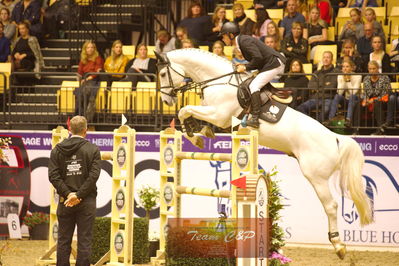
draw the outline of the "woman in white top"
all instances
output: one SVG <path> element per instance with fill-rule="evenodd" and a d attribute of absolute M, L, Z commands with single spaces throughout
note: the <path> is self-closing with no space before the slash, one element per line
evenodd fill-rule
<path fill-rule="evenodd" d="M 349 74 L 354 73 L 355 65 L 351 59 L 348 57 L 343 59 L 342 68 L 343 75 L 339 75 L 337 79 L 338 84 L 337 87 L 337 93 L 334 98 L 330 108 L 329 117 L 327 124 L 329 124 L 330 120 L 334 118 L 336 114 L 338 106 L 341 102 L 345 102 L 345 106 L 347 103 L 347 112 L 345 122 L 345 127 L 352 127 L 352 122 L 353 112 L 355 107 L 359 102 L 359 93 L 362 79 L 362 75 L 344 75 Z"/>

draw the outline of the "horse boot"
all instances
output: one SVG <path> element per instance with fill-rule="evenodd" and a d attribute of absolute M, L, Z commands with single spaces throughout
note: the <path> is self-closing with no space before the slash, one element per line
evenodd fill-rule
<path fill-rule="evenodd" d="M 255 128 L 259 128 L 259 119 L 261 103 L 260 95 L 260 91 L 257 91 L 252 94 L 251 95 L 251 117 L 247 122 L 247 126 L 249 126 Z"/>

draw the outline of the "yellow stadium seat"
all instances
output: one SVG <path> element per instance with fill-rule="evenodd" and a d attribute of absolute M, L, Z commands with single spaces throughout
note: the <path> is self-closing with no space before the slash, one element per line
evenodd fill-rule
<path fill-rule="evenodd" d="M 350 21 L 350 10 L 353 8 L 341 8 L 343 7 L 339 8 L 338 14 L 336 18 L 335 27 L 336 32 L 334 33 L 338 36 L 342 28 L 349 19 Z"/>
<path fill-rule="evenodd" d="M 192 105 L 201 106 L 201 100 L 200 95 L 199 95 L 194 91 L 187 91 L 186 93 L 185 91 L 184 97 L 185 101 L 185 105 Z"/>
<path fill-rule="evenodd" d="M 92 2 L 92 0 L 75 0 L 76 3 L 81 6 L 86 6 L 91 4 Z"/>
<path fill-rule="evenodd" d="M 399 5 L 397 0 L 386 0 L 384 1 L 385 3 L 386 11 L 386 15 L 389 17 L 391 14 L 392 9 L 396 6 L 397 7 Z"/>
<path fill-rule="evenodd" d="M 63 81 L 59 90 L 57 90 L 57 107 L 59 112 L 67 113 L 74 112 L 75 110 L 75 101 L 74 90 L 79 87 L 79 81 Z"/>
<path fill-rule="evenodd" d="M 199 48 L 200 50 L 209 51 L 209 46 L 199 46 Z"/>
<path fill-rule="evenodd" d="M 273 87 L 278 88 L 284 88 L 284 83 L 272 83 Z"/>
<path fill-rule="evenodd" d="M 122 51 L 124 55 L 126 55 L 129 59 L 130 60 L 134 58 L 135 56 L 135 46 L 133 45 L 123 45 L 122 47 Z"/>
<path fill-rule="evenodd" d="M 133 91 L 132 94 L 133 108 L 133 112 L 139 114 L 150 114 L 154 109 L 155 111 L 156 103 L 156 82 L 138 82 L 137 84 L 136 91 Z"/>
<path fill-rule="evenodd" d="M 385 24 L 386 14 L 386 8 L 384 7 L 369 7 L 371 8 L 375 11 L 376 15 L 376 20 L 382 24 L 380 25 L 384 25 Z"/>
<path fill-rule="evenodd" d="M 111 91 L 108 94 L 108 109 L 109 107 L 111 113 L 126 113 L 131 107 L 131 100 L 132 82 L 113 82 L 111 87 Z"/>
<path fill-rule="evenodd" d="M 0 63 L 0 73 L 4 73 L 5 77 L 3 75 L 0 75 L 0 93 L 4 93 L 4 91 L 8 89 L 10 84 L 9 79 L 9 78 L 11 71 L 11 63 L 7 62 L 5 63 Z M 4 79 L 5 78 L 5 81 Z"/>
<path fill-rule="evenodd" d="M 106 81 L 102 81 L 100 84 L 99 90 L 98 90 L 96 98 L 96 112 L 103 112 L 105 111 L 107 95 L 107 83 Z"/>
<path fill-rule="evenodd" d="M 327 33 L 327 39 L 330 41 L 335 41 L 335 27 L 332 26 L 328 28 Z"/>
<path fill-rule="evenodd" d="M 147 46 L 148 53 L 148 57 L 152 58 L 156 58 L 154 51 L 155 51 L 155 46 Z"/>
<path fill-rule="evenodd" d="M 226 57 L 230 60 L 232 60 L 233 56 L 233 52 L 234 48 L 233 46 L 225 46 L 224 49 L 224 53 Z"/>
<path fill-rule="evenodd" d="M 304 73 L 308 74 L 312 74 L 312 69 L 313 67 L 311 63 L 305 63 L 307 64 L 303 64 L 303 67 Z M 309 76 L 305 76 L 309 79 L 311 79 L 311 75 L 307 75 Z"/>
<path fill-rule="evenodd" d="M 391 82 L 391 85 L 393 92 L 398 92 L 399 90 L 399 82 Z"/>
<path fill-rule="evenodd" d="M 244 9 L 248 9 L 252 7 L 253 5 L 253 1 L 251 0 L 237 0 L 233 3 L 239 3 L 243 5 L 244 7 Z"/>
<path fill-rule="evenodd" d="M 268 13 L 270 18 L 278 25 L 278 22 L 283 19 L 284 15 L 284 9 L 266 9 L 266 10 Z"/>
<path fill-rule="evenodd" d="M 337 45 L 317 45 L 313 61 L 314 64 L 319 64 L 317 63 L 321 62 L 323 54 L 326 51 L 331 51 L 333 54 L 333 64 L 337 63 L 336 62 L 337 56 Z"/>

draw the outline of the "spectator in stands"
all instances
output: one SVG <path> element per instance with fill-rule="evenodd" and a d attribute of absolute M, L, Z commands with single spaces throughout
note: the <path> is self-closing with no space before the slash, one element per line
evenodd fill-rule
<path fill-rule="evenodd" d="M 389 55 L 391 59 L 390 60 L 395 63 L 395 72 L 399 72 L 399 39 L 393 39 L 391 45 L 391 51 L 390 49 Z"/>
<path fill-rule="evenodd" d="M 377 1 L 375 0 L 348 0 L 347 7 L 355 7 L 359 8 L 372 7 L 378 7 Z"/>
<path fill-rule="evenodd" d="M 329 24 L 330 26 L 333 15 L 333 12 L 330 0 L 315 0 L 314 7 L 317 7 L 319 10 L 319 18 L 321 18 L 328 26 Z"/>
<path fill-rule="evenodd" d="M 6 62 L 11 61 L 10 54 L 10 46 L 11 44 L 9 39 L 5 37 L 4 32 L 4 27 L 2 23 L 0 21 L 0 62 Z"/>
<path fill-rule="evenodd" d="M 364 13 L 365 19 L 365 23 L 371 23 L 373 26 L 373 30 L 375 35 L 378 35 L 384 38 L 385 38 L 385 34 L 382 26 L 381 23 L 376 20 L 376 14 L 373 8 L 366 8 Z"/>
<path fill-rule="evenodd" d="M 335 69 L 333 63 L 333 55 L 331 51 L 325 51 L 323 54 L 322 61 L 323 65 L 322 68 L 314 73 L 317 77 L 317 79 L 313 77 L 312 78 L 309 83 L 309 89 L 312 89 L 310 99 L 306 101 L 298 106 L 297 110 L 301 112 L 309 115 L 312 110 L 320 108 L 324 105 L 324 109 L 319 112 L 317 119 L 320 121 L 324 120 L 324 116 L 328 114 L 329 112 L 333 97 L 336 93 L 337 85 L 337 77 L 334 75 L 326 75 L 332 73 L 339 73 Z"/>
<path fill-rule="evenodd" d="M 310 45 L 311 51 L 310 55 L 310 59 L 313 60 L 316 46 L 319 45 L 329 44 L 328 40 L 328 36 L 327 29 L 328 26 L 325 21 L 320 19 L 320 11 L 317 7 L 313 7 L 310 12 L 309 21 L 305 25 L 305 27 L 303 33 L 303 38 L 308 40 L 308 44 Z"/>
<path fill-rule="evenodd" d="M 293 92 L 293 100 L 290 105 L 290 107 L 295 108 L 299 105 L 307 100 L 309 92 L 308 87 L 309 80 L 308 79 L 305 75 L 288 75 L 284 82 L 284 88 L 287 89 L 291 89 Z M 301 61 L 297 59 L 295 59 L 291 61 L 291 63 L 289 72 L 290 74 L 294 73 L 298 74 L 299 73 L 304 73 L 303 65 Z"/>
<path fill-rule="evenodd" d="M 85 116 L 88 121 L 92 121 L 95 111 L 95 101 L 99 87 L 99 79 L 98 75 L 86 75 L 87 73 L 94 72 L 98 72 L 102 71 L 104 66 L 104 62 L 100 55 L 94 42 L 90 40 L 84 42 L 81 52 L 80 60 L 78 68 L 78 74 L 82 76 L 81 86 L 74 91 L 75 97 L 75 115 L 85 113 Z M 85 112 L 83 112 L 85 106 L 86 108 Z"/>
<path fill-rule="evenodd" d="M 368 62 L 372 61 L 376 61 L 379 66 L 379 73 L 387 73 L 391 72 L 390 58 L 389 58 L 388 54 L 386 54 L 383 47 L 385 47 L 384 43 L 384 39 L 380 36 L 373 36 L 371 42 L 372 40 L 372 44 L 373 52 L 369 54 L 369 55 L 366 59 L 365 63 L 368 64 Z"/>
<path fill-rule="evenodd" d="M 193 40 L 189 38 L 182 40 L 182 47 L 183 49 L 190 48 L 195 48 L 195 44 Z"/>
<path fill-rule="evenodd" d="M 353 8 L 350 12 L 351 20 L 347 21 L 343 28 L 343 29 L 339 37 L 339 41 L 350 38 L 354 40 L 355 42 L 364 35 L 364 31 L 363 24 L 361 18 L 361 12 L 359 9 Z"/>
<path fill-rule="evenodd" d="M 4 36 L 10 40 L 11 41 L 13 40 L 16 35 L 16 25 L 10 21 L 10 11 L 6 8 L 1 8 L 0 11 L 0 21 L 3 23 L 4 27 Z"/>
<path fill-rule="evenodd" d="M 23 20 L 27 20 L 31 23 L 30 30 L 30 34 L 38 38 L 42 36 L 42 25 L 40 20 L 41 16 L 41 5 L 39 1 L 35 0 L 22 0 L 16 4 L 12 12 L 11 19 L 14 22 L 18 24 Z"/>
<path fill-rule="evenodd" d="M 373 50 L 371 43 L 371 40 L 374 35 L 374 31 L 373 24 L 371 23 L 366 23 L 364 26 L 364 36 L 363 36 L 358 39 L 356 44 L 357 50 L 362 58 L 363 58 L 363 61 L 368 61 L 367 58 Z M 367 67 L 363 68 L 367 70 Z"/>
<path fill-rule="evenodd" d="M 352 39 L 347 39 L 343 41 L 342 47 L 341 54 L 339 58 L 337 58 L 336 65 L 336 69 L 340 71 L 342 70 L 342 65 L 344 58 L 348 57 L 355 65 L 355 67 L 354 72 L 358 73 L 362 73 L 365 72 L 364 67 L 363 59 L 362 58 L 359 54 L 355 48 L 355 45 Z"/>
<path fill-rule="evenodd" d="M 385 75 L 378 75 L 379 71 L 379 64 L 373 60 L 368 63 L 368 71 L 371 75 L 366 76 L 363 81 L 364 85 L 364 92 L 365 96 L 362 103 L 363 106 L 367 106 L 369 112 L 372 112 L 375 124 L 378 128 L 372 135 L 380 135 L 384 134 L 385 130 L 383 126 L 383 110 L 386 106 L 389 98 L 389 93 L 391 90 L 391 85 L 389 77 Z"/>
<path fill-rule="evenodd" d="M 223 24 L 229 21 L 226 17 L 226 11 L 225 7 L 221 6 L 217 6 L 212 17 L 212 21 L 213 25 L 212 31 L 213 35 L 212 40 L 216 41 L 217 40 L 221 40 L 221 38 L 219 35 L 221 28 Z"/>
<path fill-rule="evenodd" d="M 339 8 L 344 7 L 348 6 L 347 5 L 347 0 L 330 0 L 331 5 L 334 11 L 334 15 L 337 16 L 338 14 L 338 12 Z"/>
<path fill-rule="evenodd" d="M 12 13 L 13 10 L 18 1 L 19 0 L 1 0 L 0 3 L 0 8 L 8 8 L 6 9 L 10 12 L 8 13 Z"/>
<path fill-rule="evenodd" d="M 267 35 L 265 38 L 265 39 L 264 43 L 268 46 L 272 48 L 277 51 L 280 51 L 280 44 L 276 41 L 276 37 L 274 36 Z"/>
<path fill-rule="evenodd" d="M 302 14 L 304 17 L 306 21 L 308 18 L 308 8 L 309 10 L 307 0 L 296 0 L 297 5 L 297 9 L 298 13 Z"/>
<path fill-rule="evenodd" d="M 287 0 L 254 0 L 253 2 L 255 9 L 257 8 L 272 9 L 276 9 L 283 8 L 286 1 Z"/>
<path fill-rule="evenodd" d="M 232 63 L 235 65 L 244 65 L 248 64 L 248 62 L 243 56 L 240 50 L 236 47 L 234 47 L 233 52 L 233 56 Z"/>
<path fill-rule="evenodd" d="M 270 22 L 272 22 L 267 11 L 266 10 L 262 8 L 255 9 L 255 11 L 256 21 L 253 30 L 253 37 L 261 38 L 267 35 L 267 27 Z"/>
<path fill-rule="evenodd" d="M 277 41 L 278 46 L 280 46 L 281 40 L 281 36 L 279 32 L 279 30 L 277 24 L 273 21 L 271 21 L 267 26 L 267 36 L 274 36 L 275 38 L 276 43 Z M 262 38 L 261 39 L 262 41 Z"/>
<path fill-rule="evenodd" d="M 113 42 L 111 50 L 111 56 L 107 57 L 104 64 L 104 68 L 105 72 L 112 73 L 123 73 L 125 72 L 125 68 L 129 60 L 128 57 L 123 54 L 122 49 L 123 43 L 119 40 L 117 40 Z M 121 80 L 124 76 L 125 75 L 113 75 L 111 76 L 106 76 L 108 85 L 109 87 L 113 81 L 117 81 Z"/>
<path fill-rule="evenodd" d="M 252 35 L 255 22 L 246 16 L 243 5 L 240 3 L 235 3 L 232 8 L 233 12 L 234 22 L 239 25 L 240 33 L 240 34 L 245 35 Z"/>
<path fill-rule="evenodd" d="M 284 38 L 290 35 L 291 35 L 291 29 L 293 22 L 298 22 L 305 23 L 305 18 L 301 13 L 297 12 L 297 5 L 296 0 L 288 0 L 287 5 L 287 16 L 284 17 L 279 26 L 280 34 Z"/>
<path fill-rule="evenodd" d="M 299 59 L 303 63 L 308 63 L 307 58 L 308 44 L 307 40 L 302 37 L 303 29 L 303 25 L 299 22 L 292 22 L 292 33 L 283 39 L 281 43 L 281 52 L 286 56 L 287 60 L 286 68 L 286 72 L 288 71 L 292 60 L 295 59 Z"/>
<path fill-rule="evenodd" d="M 185 27 L 177 27 L 175 32 L 176 38 L 175 48 L 178 49 L 182 48 L 182 40 L 187 39 L 188 39 L 188 35 L 187 30 Z"/>
<path fill-rule="evenodd" d="M 218 41 L 215 42 L 212 47 L 212 53 L 213 53 L 224 58 L 228 60 L 228 59 L 225 54 L 224 51 L 224 46 L 225 46 L 223 42 L 218 40 Z"/>
<path fill-rule="evenodd" d="M 352 127 L 353 116 L 354 110 L 359 102 L 359 95 L 362 78 L 362 75 L 344 75 L 354 73 L 355 65 L 353 61 L 347 56 L 342 63 L 342 69 L 343 75 L 338 75 L 337 82 L 338 82 L 337 89 L 337 93 L 334 98 L 330 107 L 329 115 L 327 120 L 322 123 L 325 125 L 329 125 L 331 120 L 336 116 L 337 109 L 339 104 L 345 102 L 344 106 L 347 106 L 347 111 L 344 125 L 347 127 Z"/>
<path fill-rule="evenodd" d="M 155 74 L 157 73 L 156 60 L 148 57 L 148 50 L 146 44 L 139 44 L 137 47 L 136 57 L 128 62 L 125 69 L 125 73 L 139 73 L 144 74 L 146 73 Z M 139 81 L 144 82 L 154 82 L 154 77 L 142 75 L 128 75 L 123 81 L 131 81 L 133 87 L 136 87 Z"/>
<path fill-rule="evenodd" d="M 36 37 L 30 35 L 30 25 L 29 21 L 22 21 L 18 26 L 19 34 L 20 36 L 16 39 L 14 48 L 11 53 L 13 70 L 16 71 L 28 72 L 31 71 L 36 72 L 40 72 L 44 66 L 44 62 L 39 43 Z"/>
<path fill-rule="evenodd" d="M 197 45 L 210 45 L 211 41 L 212 29 L 212 22 L 210 17 L 207 14 L 206 16 L 203 8 L 199 2 L 193 2 L 188 9 L 188 13 L 187 17 L 182 20 L 179 25 L 186 28 L 188 33 L 189 37 L 194 40 Z"/>
<path fill-rule="evenodd" d="M 167 30 L 159 30 L 157 33 L 157 38 L 155 46 L 155 52 L 160 53 L 158 54 L 164 55 L 168 52 L 176 49 L 175 44 L 176 44 L 176 40 L 174 36 L 173 38 Z"/>

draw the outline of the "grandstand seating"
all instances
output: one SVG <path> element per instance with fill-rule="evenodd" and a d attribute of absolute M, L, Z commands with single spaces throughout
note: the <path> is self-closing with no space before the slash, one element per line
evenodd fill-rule
<path fill-rule="evenodd" d="M 129 109 L 130 111 L 132 106 L 131 104 L 131 100 L 132 82 L 113 82 L 111 86 L 111 90 L 108 94 L 108 106 L 111 113 L 126 113 Z"/>

